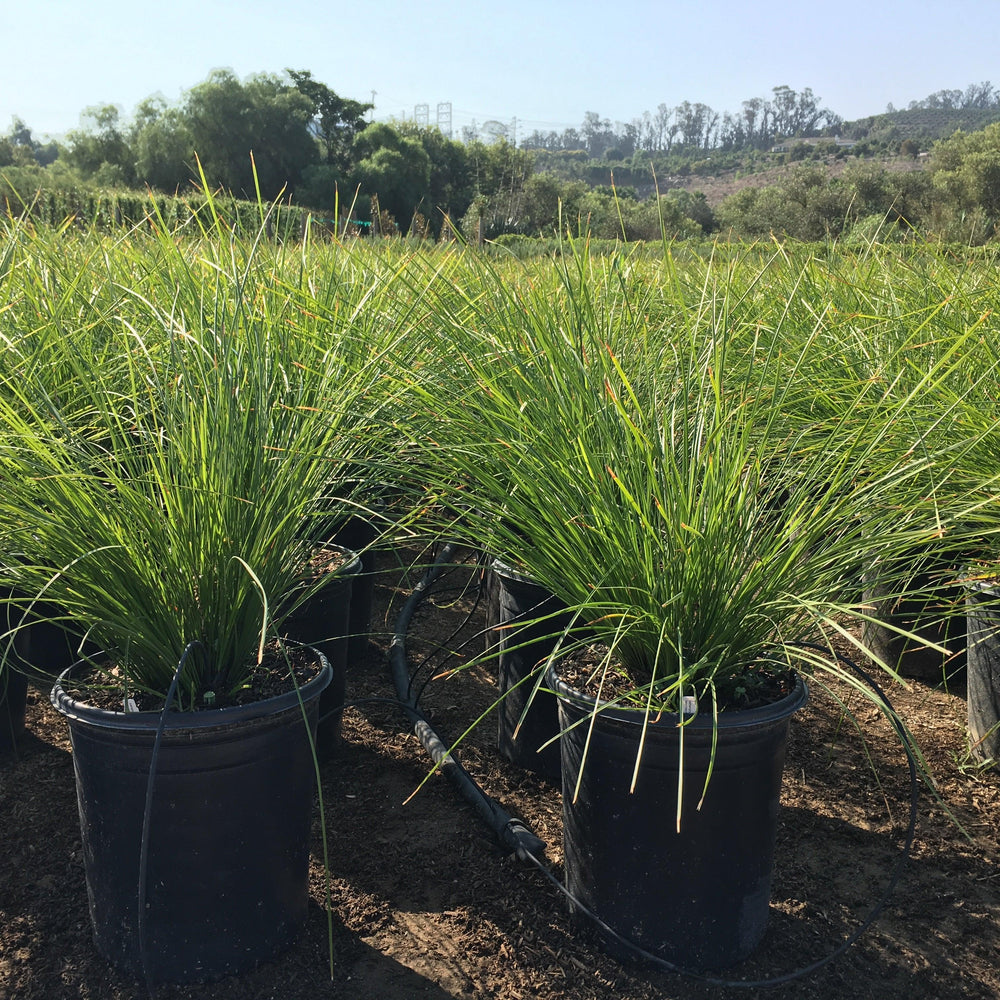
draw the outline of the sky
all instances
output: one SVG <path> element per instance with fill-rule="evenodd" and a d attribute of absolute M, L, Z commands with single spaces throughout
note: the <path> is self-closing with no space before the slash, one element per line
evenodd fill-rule
<path fill-rule="evenodd" d="M 742 100 L 771 97 L 772 87 L 811 88 L 821 105 L 849 120 L 883 112 L 890 102 L 899 109 L 936 91 L 991 80 L 1000 87 L 996 55 L 1000 38 L 1000 3 L 990 0 L 841 0 L 821 4 L 788 0 L 660 0 L 507 0 L 503 3 L 474 0 L 352 0 L 176 0 L 157 6 L 122 0 L 4 0 L 1 22 L 5 45 L 0 67 L 0 135 L 9 131 L 14 115 L 25 122 L 36 138 L 58 137 L 79 126 L 84 109 L 113 103 L 127 120 L 141 101 L 156 94 L 172 104 L 216 69 L 228 69 L 242 79 L 253 74 L 306 70 L 341 96 L 375 104 L 374 119 L 413 118 L 417 105 L 428 105 L 430 123 L 436 123 L 439 105 L 450 104 L 453 134 L 466 126 L 500 120 L 520 138 L 531 132 L 579 127 L 588 111 L 615 122 L 627 122 L 662 105 L 701 102 L 720 112 L 739 112 Z"/>

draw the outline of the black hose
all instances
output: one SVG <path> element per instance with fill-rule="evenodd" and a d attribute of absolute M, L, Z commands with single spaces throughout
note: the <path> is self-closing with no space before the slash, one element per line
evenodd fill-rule
<path fill-rule="evenodd" d="M 514 852 L 520 860 L 531 860 L 537 864 L 539 858 L 544 857 L 545 844 L 528 829 L 522 821 L 511 816 L 483 791 L 442 741 L 420 709 L 412 690 L 406 655 L 406 635 L 411 618 L 431 586 L 459 546 L 449 543 L 443 549 L 406 601 L 397 619 L 395 631 L 388 652 L 390 667 L 400 706 L 414 727 L 414 732 L 440 771 L 446 775 L 467 802 L 472 806 L 491 829 L 505 848 Z"/>
<path fill-rule="evenodd" d="M 436 654 L 442 647 L 450 647 L 453 641 L 467 626 L 472 619 L 480 603 L 483 587 L 479 587 L 472 607 L 468 612 L 464 619 L 436 649 L 429 652 L 420 663 L 416 665 L 412 671 L 408 671 L 409 678 L 407 690 L 408 694 L 412 692 L 418 675 L 425 669 Z M 433 679 L 433 673 L 428 670 L 427 675 L 420 685 L 413 699 L 415 704 L 419 704 L 421 698 L 428 685 Z M 482 578 L 486 575 L 482 556 L 476 562 L 478 571 L 476 575 Z M 454 650 L 446 656 L 438 666 L 439 670 L 454 654 Z M 472 640 L 469 639 L 458 647 L 460 648 Z"/>

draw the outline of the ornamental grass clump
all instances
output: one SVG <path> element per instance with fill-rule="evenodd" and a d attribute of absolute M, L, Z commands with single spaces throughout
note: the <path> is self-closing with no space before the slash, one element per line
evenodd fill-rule
<path fill-rule="evenodd" d="M 698 300 L 662 284 L 658 319 L 612 269 L 597 271 L 582 254 L 565 254 L 557 289 L 481 276 L 485 291 L 446 327 L 446 338 L 466 369 L 458 395 L 444 382 L 423 388 L 443 418 L 435 440 L 423 450 L 424 472 L 455 516 L 446 529 L 524 571 L 568 605 L 575 624 L 564 634 L 561 650 L 598 645 L 604 650 L 593 673 L 597 689 L 615 691 L 613 700 L 654 712 L 679 710 L 687 696 L 696 699 L 699 711 L 715 712 L 733 703 L 751 675 L 797 668 L 845 674 L 837 660 L 818 651 L 838 636 L 859 645 L 849 625 L 867 614 L 859 599 L 863 569 L 948 530 L 926 487 L 947 473 L 934 446 L 898 449 L 896 431 L 937 376 L 934 370 L 911 382 L 839 382 L 837 413 L 810 414 L 822 386 L 814 384 L 815 324 L 758 323 L 730 269 L 707 277 Z"/>
<path fill-rule="evenodd" d="M 291 608 L 290 595 L 305 598 L 300 582 L 310 547 L 310 521 L 334 494 L 346 504 L 363 504 L 366 477 L 390 478 L 397 442 L 389 372 L 405 352 L 405 323 L 390 292 L 391 275 L 369 272 L 366 279 L 339 282 L 325 298 L 314 292 L 342 262 L 332 248 L 324 258 L 326 273 L 317 276 L 303 250 L 229 236 L 218 219 L 215 232 L 144 235 L 82 254 L 68 232 L 67 260 L 84 259 L 78 275 L 59 274 L 67 289 L 59 309 L 43 313 L 46 294 L 26 264 L 18 311 L 3 319 L 7 331 L 36 314 L 32 336 L 6 339 L 6 356 L 17 361 L 0 388 L 0 500 L 11 579 L 26 606 L 45 600 L 62 609 L 110 659 L 119 691 L 161 703 L 186 649 L 191 648 L 180 678 L 177 702 L 185 710 L 238 698 L 265 643 Z M 41 236 L 29 238 L 22 256 L 28 262 L 51 245 Z M 90 311 L 85 323 L 74 319 L 86 303 Z M 17 287 L 17 270 L 6 279 Z"/>

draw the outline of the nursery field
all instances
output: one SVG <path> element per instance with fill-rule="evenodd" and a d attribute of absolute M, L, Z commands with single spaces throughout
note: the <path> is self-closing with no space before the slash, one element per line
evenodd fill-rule
<path fill-rule="evenodd" d="M 156 215 L 117 233 L 4 222 L 0 238 L 0 996 L 19 1000 L 160 998 L 614 998 L 774 996 L 927 1000 L 1000 996 L 1000 289 L 995 251 L 909 244 L 602 247 L 567 238 L 549 256 L 521 261 L 492 249 L 314 237 L 284 243 L 265 204 L 252 232 L 208 198 L 203 212 L 181 226 Z M 498 753 L 496 701 L 531 692 L 562 707 L 563 778 L 572 795 Z M 414 734 L 434 728 L 487 795 L 543 843 L 530 859 L 503 845 Z M 613 927 L 662 961 L 611 955 L 602 936 L 560 891 L 567 883 Z M 346 696 L 341 742 L 330 724 Z"/>
<path fill-rule="evenodd" d="M 314 837 L 309 916 L 302 937 L 286 954 L 252 972 L 207 986 L 154 988 L 154 997 L 304 1000 L 311 998 L 585 998 L 625 1000 L 758 996 L 757 991 L 708 985 L 608 957 L 591 931 L 574 924 L 560 895 L 538 870 L 508 855 L 444 778 L 433 779 L 409 802 L 430 761 L 398 710 L 363 704 L 346 714 L 343 746 L 322 771 L 329 839 L 331 939 L 328 935 L 321 843 Z M 919 681 L 893 686 L 886 691 L 921 743 L 937 782 L 940 802 L 923 789 L 911 857 L 880 917 L 847 952 L 823 968 L 769 992 L 775 997 L 928 1000 L 995 997 L 1000 991 L 1000 784 L 996 773 L 968 765 L 961 684 L 949 693 Z M 793 720 L 785 777 L 770 921 L 764 942 L 753 958 L 722 975 L 750 981 L 784 976 L 820 960 L 853 933 L 885 892 L 903 845 L 909 794 L 905 757 L 877 712 L 846 695 L 858 714 L 860 734 L 828 695 L 814 689 L 810 703 Z M 141 985 L 112 971 L 92 947 L 66 723 L 51 710 L 45 691 L 36 691 L 29 707 L 29 738 L 19 759 L 0 763 L 0 808 L 5 818 L 0 870 L 0 994 L 21 1000 L 120 1000 L 147 995 Z M 498 756 L 490 724 L 474 733 L 460 757 L 483 788 L 545 841 L 547 867 L 561 877 L 560 790 Z M 414 664 L 445 642 L 467 655 L 482 644 L 482 601 L 476 607 L 477 572 L 470 565 L 447 574 L 416 615 L 408 649 Z M 423 701 L 442 736 L 454 736 L 496 697 L 495 681 L 488 670 L 473 670 L 428 685 Z M 392 689 L 385 662 L 386 636 L 377 633 L 365 661 L 350 665 L 349 697 L 387 697 Z M 389 627 L 416 578 L 386 555 L 376 597 L 375 628 Z"/>

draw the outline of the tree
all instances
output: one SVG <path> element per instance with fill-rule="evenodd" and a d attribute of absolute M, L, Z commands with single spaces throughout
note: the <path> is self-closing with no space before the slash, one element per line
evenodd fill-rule
<path fill-rule="evenodd" d="M 680 127 L 674 119 L 674 109 L 670 108 L 664 103 L 660 103 L 652 120 L 653 138 L 652 151 L 669 151 Z"/>
<path fill-rule="evenodd" d="M 375 105 L 340 97 L 331 89 L 313 78 L 309 71 L 297 71 L 290 69 L 286 71 L 296 87 L 310 102 L 312 113 L 311 128 L 320 145 L 322 162 L 346 171 L 349 167 L 354 137 L 368 125 L 364 117 Z"/>
<path fill-rule="evenodd" d="M 11 127 L 6 136 L 0 137 L 0 166 L 30 166 L 38 163 L 36 153 L 42 147 L 33 140 L 30 130 L 19 117 L 13 116 Z"/>
<path fill-rule="evenodd" d="M 1000 123 L 994 123 L 974 133 L 957 132 L 949 139 L 936 143 L 932 149 L 929 169 L 939 205 L 939 213 L 956 218 L 977 213 L 983 218 L 987 236 L 992 235 L 1000 218 Z"/>
<path fill-rule="evenodd" d="M 524 187 L 524 197 L 521 224 L 523 231 L 531 235 L 550 235 L 558 229 L 561 218 L 563 227 L 575 227 L 581 202 L 588 189 L 583 181 L 564 181 L 552 173 L 537 173 L 528 178 Z"/>
<path fill-rule="evenodd" d="M 419 128 L 415 124 L 407 123 L 401 129 L 404 134 L 411 134 L 419 140 L 430 161 L 430 178 L 427 202 L 430 209 L 429 222 L 432 233 L 436 236 L 440 231 L 445 217 L 460 218 L 465 212 L 475 193 L 474 183 L 468 148 L 464 144 L 447 138 L 438 127 Z"/>
<path fill-rule="evenodd" d="M 693 147 L 697 148 L 701 146 L 705 112 L 708 106 L 698 103 L 693 105 L 687 101 L 683 101 L 675 110 L 676 118 L 679 128 L 682 142 L 685 147 Z"/>
<path fill-rule="evenodd" d="M 468 145 L 470 173 L 475 192 L 473 206 L 463 219 L 463 229 L 468 233 L 470 229 L 470 211 L 475 215 L 477 230 L 482 238 L 491 239 L 503 233 L 520 231 L 523 224 L 523 205 L 525 184 L 532 172 L 531 155 L 503 139 L 491 144 L 475 142 Z"/>
<path fill-rule="evenodd" d="M 963 92 L 955 89 L 943 89 L 930 95 L 922 102 L 925 107 L 931 109 L 935 109 L 939 108 L 950 109 L 960 107 L 963 97 Z"/>
<path fill-rule="evenodd" d="M 427 206 L 430 194 L 431 160 L 420 139 L 386 123 L 374 123 L 355 136 L 353 153 L 356 160 L 352 175 L 352 187 L 359 187 L 361 197 L 377 197 L 380 209 L 391 215 L 401 230 L 407 231 L 414 214 Z"/>
<path fill-rule="evenodd" d="M 578 130 L 574 128 L 568 128 L 563 131 L 561 139 L 561 149 L 566 150 L 580 150 L 585 148 L 585 143 Z"/>
<path fill-rule="evenodd" d="M 220 186 L 238 196 L 255 198 L 258 183 L 263 197 L 269 200 L 294 189 L 308 166 L 319 159 L 319 152 L 311 128 L 313 104 L 297 87 L 271 74 L 252 75 L 244 84 L 230 70 L 216 70 L 202 83 L 188 91 L 180 114 L 210 184 Z"/>
<path fill-rule="evenodd" d="M 978 84 L 970 84 L 963 95 L 960 107 L 965 108 L 986 109 L 996 106 L 1000 97 L 994 89 L 992 84 L 987 80 Z"/>
<path fill-rule="evenodd" d="M 605 151 L 616 143 L 609 119 L 601 119 L 597 112 L 586 111 L 582 125 L 581 132 L 588 154 L 593 159 L 599 159 L 603 157 Z"/>
<path fill-rule="evenodd" d="M 93 179 L 101 171 L 103 179 L 116 181 L 123 184 L 133 184 L 135 180 L 135 156 L 123 129 L 119 110 L 115 105 L 90 106 L 81 114 L 81 127 L 70 132 L 67 137 L 69 145 L 66 156 L 70 165 L 78 169 L 83 176 Z"/>
<path fill-rule="evenodd" d="M 622 157 L 631 157 L 639 147 L 641 131 L 641 122 L 637 119 L 625 124 L 617 123 L 620 127 L 616 134 L 616 146 L 621 152 Z"/>
<path fill-rule="evenodd" d="M 141 102 L 137 109 L 132 123 L 131 142 L 134 152 L 137 178 L 142 182 L 163 191 L 178 191 L 197 179 L 194 152 L 194 142 L 180 109 L 168 107 L 162 98 L 153 97 Z"/>
<path fill-rule="evenodd" d="M 761 98 L 756 97 L 742 102 L 742 114 L 747 143 L 758 148 L 764 148 L 769 144 L 773 134 L 771 112 L 771 106 Z"/>

